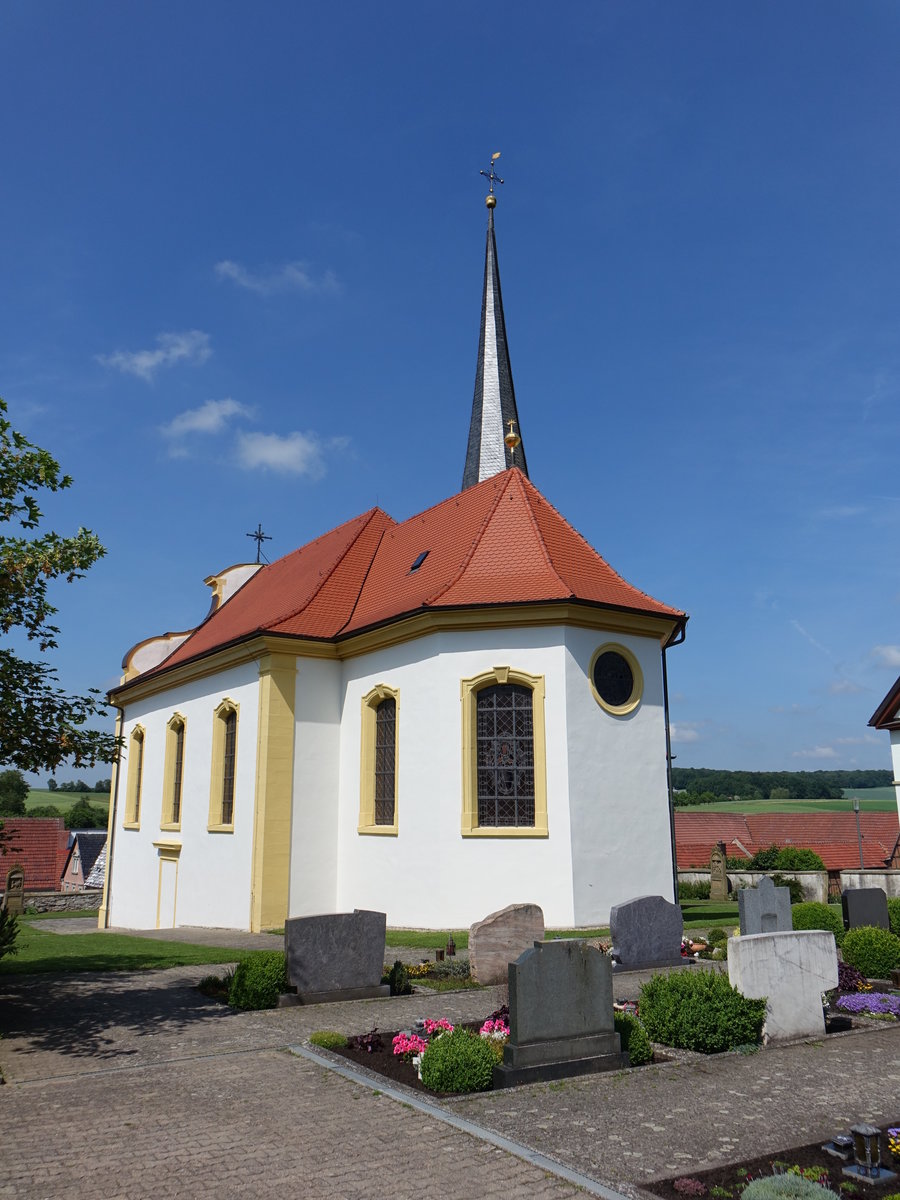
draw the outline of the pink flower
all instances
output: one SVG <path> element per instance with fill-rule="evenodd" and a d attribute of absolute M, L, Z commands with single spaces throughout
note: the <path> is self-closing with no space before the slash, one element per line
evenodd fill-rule
<path fill-rule="evenodd" d="M 427 1034 L 431 1036 L 443 1031 L 452 1032 L 454 1027 L 446 1018 L 442 1018 L 435 1020 L 426 1017 L 423 1023 L 424 1029 Z"/>
<path fill-rule="evenodd" d="M 494 1020 L 490 1019 L 486 1020 L 480 1029 L 480 1036 L 486 1038 L 502 1039 L 508 1037 L 510 1033 L 509 1027 L 505 1024 L 501 1018 Z"/>
<path fill-rule="evenodd" d="M 396 1056 L 402 1056 L 418 1054 L 422 1053 L 427 1046 L 427 1042 L 417 1035 L 401 1032 L 396 1035 L 392 1041 L 393 1053 Z"/>

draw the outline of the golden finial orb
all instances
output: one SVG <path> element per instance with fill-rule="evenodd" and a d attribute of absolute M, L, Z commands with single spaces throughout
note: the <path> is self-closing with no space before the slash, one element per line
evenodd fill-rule
<path fill-rule="evenodd" d="M 496 207 L 497 199 L 495 195 L 491 192 L 486 198 L 485 202 L 488 209 L 492 209 Z"/>
<path fill-rule="evenodd" d="M 509 430 L 505 436 L 504 441 L 510 453 L 512 462 L 515 463 L 515 453 L 516 449 L 521 443 L 521 438 L 516 431 L 515 426 L 515 421 L 511 419 L 508 422 Z"/>

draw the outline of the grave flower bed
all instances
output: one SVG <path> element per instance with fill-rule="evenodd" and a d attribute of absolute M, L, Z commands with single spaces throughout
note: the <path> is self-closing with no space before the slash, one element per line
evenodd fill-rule
<path fill-rule="evenodd" d="M 821 1140 L 791 1149 L 708 1170 L 641 1184 L 643 1189 L 667 1200 L 683 1200 L 687 1197 L 711 1200 L 739 1200 L 744 1189 L 754 1180 L 785 1174 L 795 1175 L 820 1184 L 848 1200 L 890 1200 L 900 1193 L 900 1182 L 897 1178 L 860 1183 L 842 1174 L 845 1162 L 824 1151 Z M 888 1126 L 881 1125 L 882 1166 L 897 1172 L 900 1166 L 900 1122 L 894 1119 Z M 835 1134 L 847 1131 L 836 1129 Z"/>

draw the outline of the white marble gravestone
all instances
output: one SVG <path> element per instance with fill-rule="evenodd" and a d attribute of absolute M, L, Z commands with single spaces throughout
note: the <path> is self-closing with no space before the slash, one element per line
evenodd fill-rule
<path fill-rule="evenodd" d="M 822 993 L 838 985 L 837 953 L 833 934 L 827 931 L 807 930 L 763 933 L 730 938 L 728 942 L 728 970 L 730 983 L 747 998 L 768 998 L 763 1034 L 765 1041 L 807 1036 L 823 1036 L 825 1032 Z"/>

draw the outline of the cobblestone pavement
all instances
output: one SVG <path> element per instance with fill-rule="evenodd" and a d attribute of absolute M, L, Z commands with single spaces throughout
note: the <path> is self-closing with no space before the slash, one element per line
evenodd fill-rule
<path fill-rule="evenodd" d="M 201 997 L 194 984 L 211 968 L 199 966 L 128 975 L 0 976 L 0 1063 L 8 1085 L 0 1089 L 0 1199 L 70 1197 L 75 1177 L 79 1197 L 263 1197 L 285 1190 L 298 1197 L 410 1197 L 439 1190 L 446 1198 L 574 1196 L 571 1183 L 286 1050 L 320 1027 L 352 1032 L 403 1027 L 425 1014 L 465 1021 L 483 1016 L 503 998 L 501 989 L 416 996 L 240 1014 Z M 872 1023 L 859 1032 L 757 1052 L 707 1058 L 687 1054 L 644 1069 L 444 1101 L 442 1109 L 517 1141 L 627 1194 L 646 1179 L 767 1152 L 773 1154 L 865 1119 L 881 1125 L 900 1116 L 900 1026 Z"/>

